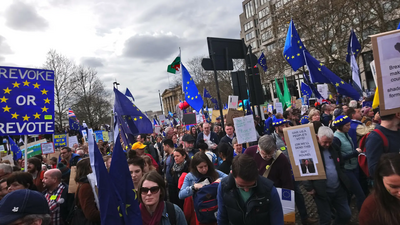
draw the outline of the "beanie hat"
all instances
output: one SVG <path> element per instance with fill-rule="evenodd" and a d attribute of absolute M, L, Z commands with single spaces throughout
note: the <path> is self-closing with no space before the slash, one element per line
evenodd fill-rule
<path fill-rule="evenodd" d="M 309 118 L 306 114 L 306 116 L 303 116 L 300 121 L 302 123 L 300 124 L 305 124 L 309 123 Z"/>
<path fill-rule="evenodd" d="M 348 116 L 344 115 L 341 115 L 339 116 L 334 120 L 333 125 L 337 127 L 340 126 L 344 125 L 350 122 L 351 122 L 351 120 Z"/>

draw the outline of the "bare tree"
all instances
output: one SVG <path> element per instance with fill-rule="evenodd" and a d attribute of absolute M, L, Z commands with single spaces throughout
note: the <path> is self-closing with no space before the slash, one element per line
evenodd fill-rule
<path fill-rule="evenodd" d="M 54 72 L 54 88 L 55 96 L 54 100 L 55 108 L 55 122 L 57 126 L 61 127 L 63 120 L 67 120 L 67 110 L 71 105 L 73 101 L 72 95 L 73 91 L 77 88 L 76 82 L 76 67 L 73 61 L 58 53 L 54 50 L 50 50 L 47 54 L 46 63 L 43 65 L 44 69 L 53 70 Z"/>

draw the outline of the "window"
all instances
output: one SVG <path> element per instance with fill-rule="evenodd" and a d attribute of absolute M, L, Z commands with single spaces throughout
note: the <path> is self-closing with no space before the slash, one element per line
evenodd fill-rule
<path fill-rule="evenodd" d="M 261 38 L 263 42 L 272 38 L 273 38 L 273 33 L 271 29 L 269 30 L 268 30 L 264 33 L 261 35 Z"/>
<path fill-rule="evenodd" d="M 244 31 L 246 31 L 254 27 L 254 25 L 253 21 L 251 21 L 247 23 L 244 25 Z"/>
<path fill-rule="evenodd" d="M 255 38 L 255 31 L 251 31 L 251 32 L 245 35 L 245 40 L 247 41 L 253 38 Z"/>
<path fill-rule="evenodd" d="M 283 0 L 283 3 L 286 4 L 290 2 L 290 0 Z"/>
<path fill-rule="evenodd" d="M 255 9 L 257 10 L 258 6 L 258 1 L 260 0 L 254 0 Z"/>
<path fill-rule="evenodd" d="M 259 19 L 260 19 L 268 15 L 269 13 L 269 8 L 267 7 L 263 8 L 265 9 L 260 10 L 259 15 Z"/>
<path fill-rule="evenodd" d="M 275 47 L 275 43 L 271 43 L 273 44 L 270 44 L 266 46 L 267 52 L 271 52 L 274 51 Z"/>
<path fill-rule="evenodd" d="M 259 5 L 262 5 L 268 2 L 268 0 L 261 0 L 261 4 Z"/>
<path fill-rule="evenodd" d="M 282 7 L 282 2 L 279 0 L 275 3 L 274 7 L 275 5 L 275 9 L 280 9 L 278 8 Z"/>
<path fill-rule="evenodd" d="M 257 48 L 257 41 L 254 41 L 250 43 L 250 44 L 252 48 L 253 49 Z"/>
<path fill-rule="evenodd" d="M 261 22 L 260 26 L 261 30 L 262 30 L 272 25 L 272 18 L 270 17 L 268 18 L 262 22 Z"/>
<path fill-rule="evenodd" d="M 245 5 L 245 10 L 246 18 L 248 18 L 254 15 L 254 9 L 251 1 L 246 4 Z"/>

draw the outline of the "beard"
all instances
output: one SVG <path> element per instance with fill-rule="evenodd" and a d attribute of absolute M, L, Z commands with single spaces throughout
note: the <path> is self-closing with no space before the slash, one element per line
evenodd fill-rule
<path fill-rule="evenodd" d="M 32 174 L 36 172 L 37 171 L 35 167 L 28 167 L 28 172 Z"/>

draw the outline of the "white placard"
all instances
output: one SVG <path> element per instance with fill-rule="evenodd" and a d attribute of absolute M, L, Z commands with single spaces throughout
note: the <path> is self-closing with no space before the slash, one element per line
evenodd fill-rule
<path fill-rule="evenodd" d="M 307 176 L 318 175 L 318 171 L 316 165 L 318 161 L 316 154 L 316 148 L 315 150 L 313 139 L 312 139 L 310 127 L 299 127 L 301 128 L 288 130 L 288 134 L 296 166 L 299 166 L 301 176 Z M 314 170 L 310 172 L 308 165 L 312 164 L 314 165 Z"/>
<path fill-rule="evenodd" d="M 254 124 L 254 120 L 252 115 L 248 115 L 246 116 L 233 118 L 234 125 L 236 133 L 236 137 L 238 141 L 239 144 L 257 141 L 257 137 L 255 128 Z"/>
<path fill-rule="evenodd" d="M 204 122 L 203 117 L 203 115 L 196 115 L 196 120 L 197 124 Z"/>
<path fill-rule="evenodd" d="M 68 145 L 71 149 L 75 143 L 79 145 L 78 139 L 77 136 L 69 136 L 68 143 Z"/>
<path fill-rule="evenodd" d="M 281 102 L 277 102 L 275 103 L 276 113 L 280 113 L 283 114 L 283 107 Z"/>
<path fill-rule="evenodd" d="M 86 139 L 87 135 L 87 131 L 86 130 L 82 130 L 81 132 L 83 137 L 85 137 Z"/>
<path fill-rule="evenodd" d="M 318 84 L 317 87 L 318 92 L 319 92 L 324 99 L 328 99 L 329 96 L 328 91 L 328 85 L 326 84 Z"/>
<path fill-rule="evenodd" d="M 238 107 L 238 96 L 229 96 L 228 99 L 228 109 L 237 109 Z"/>
<path fill-rule="evenodd" d="M 370 66 L 374 81 L 376 87 L 378 86 L 377 81 L 377 76 L 375 64 L 375 60 L 373 60 L 370 62 Z"/>
<path fill-rule="evenodd" d="M 4 145 L 0 145 L 0 151 L 5 151 Z"/>
<path fill-rule="evenodd" d="M 295 194 L 293 190 L 278 188 L 276 188 L 277 191 L 279 195 L 283 211 L 284 217 L 284 222 L 290 224 L 294 224 L 295 222 Z"/>
<path fill-rule="evenodd" d="M 41 144 L 42 154 L 50 154 L 55 152 L 54 146 L 53 142 L 48 142 L 50 143 L 43 143 Z"/>
<path fill-rule="evenodd" d="M 159 125 L 155 125 L 154 132 L 157 134 L 161 134 L 161 133 L 160 130 L 161 132 L 161 127 Z"/>
<path fill-rule="evenodd" d="M 165 125 L 164 124 L 166 121 L 165 115 L 159 115 L 158 117 L 159 119 L 159 123 L 160 121 L 161 125 Z"/>
<path fill-rule="evenodd" d="M 4 157 L 2 157 L 2 161 L 6 160 L 10 161 L 11 165 L 11 166 L 15 166 L 14 165 L 13 155 L 11 154 L 9 155 L 8 155 Z"/>
<path fill-rule="evenodd" d="M 273 111 L 273 105 L 272 104 L 268 104 L 268 112 L 272 113 Z"/>
<path fill-rule="evenodd" d="M 301 108 L 301 114 L 302 116 L 306 113 L 308 109 L 308 105 L 302 105 Z"/>

